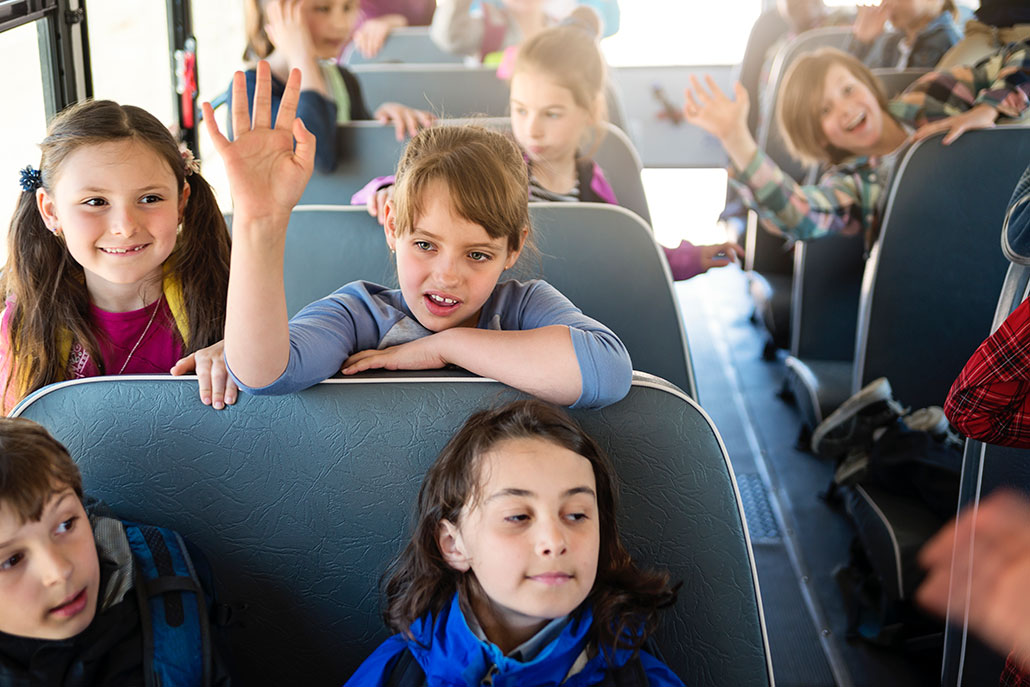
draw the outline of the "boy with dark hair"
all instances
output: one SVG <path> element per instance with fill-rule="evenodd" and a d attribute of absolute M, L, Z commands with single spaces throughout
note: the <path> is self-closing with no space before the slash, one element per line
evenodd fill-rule
<path fill-rule="evenodd" d="M 80 473 L 65 448 L 36 423 L 20 418 L 0 418 L 0 685 L 101 685 L 228 686 L 229 675 L 211 650 L 207 600 L 182 539 L 169 530 L 123 522 L 84 505 Z M 173 606 L 182 619 L 173 619 Z"/>

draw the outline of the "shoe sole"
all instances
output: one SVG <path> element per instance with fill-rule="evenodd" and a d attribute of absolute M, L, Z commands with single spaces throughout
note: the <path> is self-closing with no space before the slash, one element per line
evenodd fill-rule
<path fill-rule="evenodd" d="M 889 382 L 886 378 L 882 377 L 875 380 L 847 400 L 824 420 L 814 431 L 811 440 L 812 452 L 834 458 L 840 452 L 835 450 L 830 453 L 825 453 L 828 447 L 823 444 L 828 434 L 835 429 L 839 429 L 854 418 L 858 413 L 869 408 L 877 403 L 886 402 L 889 408 L 892 399 L 892 392 Z M 841 439 L 842 445 L 835 448 L 844 448 L 854 433 L 853 428 L 849 435 Z"/>

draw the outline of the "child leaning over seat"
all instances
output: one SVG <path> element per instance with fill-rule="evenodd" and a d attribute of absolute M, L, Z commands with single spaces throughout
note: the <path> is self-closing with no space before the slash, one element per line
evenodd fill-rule
<path fill-rule="evenodd" d="M 497 687 L 534 686 L 642 685 L 683 687 L 677 676 L 654 654 L 647 641 L 656 630 L 659 611 L 675 602 L 676 590 L 666 574 L 639 568 L 625 549 L 617 527 L 617 484 L 614 467 L 595 441 L 562 411 L 537 400 L 525 400 L 473 414 L 444 448 L 421 484 L 412 538 L 384 576 L 385 622 L 394 633 L 364 662 L 346 684 L 351 687 L 493 684 Z"/>
<path fill-rule="evenodd" d="M 834 233 L 849 235 L 864 234 L 868 246 L 878 237 L 882 197 L 890 171 L 915 126 L 915 140 L 940 132 L 948 132 L 942 143 L 949 144 L 967 130 L 994 126 L 996 119 L 1021 117 L 1030 106 L 1030 47 L 1026 42 L 1010 45 L 977 64 L 926 74 L 888 104 L 882 85 L 869 70 L 853 56 L 828 47 L 798 58 L 785 76 L 777 114 L 789 150 L 804 163 L 831 165 L 816 185 L 798 185 L 760 150 L 747 128 L 748 97 L 738 83 L 732 101 L 708 77 L 706 89 L 693 77 L 685 108 L 686 119 L 719 138 L 729 157 L 734 184 L 768 230 L 796 240 L 811 240 Z"/>
<path fill-rule="evenodd" d="M 628 392 L 632 368 L 624 345 L 609 329 L 586 316 L 545 281 L 497 281 L 504 270 L 514 265 L 529 237 L 526 167 L 516 146 L 503 135 L 475 127 L 442 127 L 424 130 L 411 140 L 398 169 L 396 198 L 386 208 L 385 239 L 396 256 L 399 291 L 366 282 L 354 282 L 305 308 L 288 322 L 283 283 L 284 241 L 289 215 L 309 178 L 315 139 L 294 116 L 300 75 L 292 72 L 273 129 L 269 110 L 256 107 L 253 129 L 243 107 L 235 111 L 237 136 L 233 143 L 226 140 L 209 117 L 206 124 L 229 172 L 235 209 L 234 236 L 225 344 L 227 362 L 233 375 L 251 393 L 282 394 L 304 389 L 341 371 L 348 375 L 368 369 L 438 369 L 450 363 L 554 402 L 585 407 L 600 407 L 621 399 Z M 268 65 L 259 63 L 256 102 L 270 89 Z M 245 86 L 242 73 L 237 73 L 233 88 L 242 99 Z"/>
<path fill-rule="evenodd" d="M 0 418 L 0 546 L 0 685 L 138 685 L 155 686 L 152 676 L 174 687 L 229 686 L 230 680 L 217 653 L 212 651 L 209 628 L 201 627 L 199 618 L 209 616 L 196 605 L 209 603 L 196 575 L 179 575 L 184 586 L 172 587 L 183 608 L 185 621 L 176 626 L 145 610 L 151 603 L 165 604 L 160 596 L 148 596 L 142 586 L 148 568 L 154 568 L 155 556 L 149 552 L 150 541 L 163 540 L 162 554 L 172 561 L 182 555 L 182 562 L 195 563 L 174 531 L 122 522 L 84 507 L 80 472 L 63 446 L 36 423 L 20 418 Z M 180 658 L 171 664 L 159 658 L 180 651 Z"/>

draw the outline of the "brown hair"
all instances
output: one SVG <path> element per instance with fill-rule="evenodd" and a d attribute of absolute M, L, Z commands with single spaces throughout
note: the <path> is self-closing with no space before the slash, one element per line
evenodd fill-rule
<path fill-rule="evenodd" d="M 481 458 L 497 443 L 512 438 L 541 438 L 581 455 L 591 463 L 595 477 L 600 531 L 600 544 L 597 576 L 586 602 L 594 612 L 592 631 L 595 642 L 605 653 L 616 648 L 639 649 L 657 627 L 657 611 L 674 603 L 678 586 L 670 586 L 668 574 L 638 569 L 623 545 L 616 520 L 618 489 L 614 468 L 598 444 L 563 411 L 545 402 L 532 399 L 516 401 L 496 409 L 479 411 L 471 416 L 451 439 L 427 473 L 420 490 L 414 532 L 400 556 L 394 560 L 383 579 L 385 601 L 384 620 L 391 630 L 408 634 L 412 623 L 428 612 L 438 614 L 457 591 L 468 597 L 475 576 L 457 571 L 446 562 L 438 549 L 437 532 L 442 519 L 458 525 L 463 508 L 474 500 L 479 486 Z"/>
<path fill-rule="evenodd" d="M 468 125 L 434 127 L 422 130 L 408 142 L 397 169 L 393 203 L 395 210 L 395 233 L 399 236 L 409 233 L 424 210 L 426 188 L 436 181 L 443 181 L 447 186 L 454 212 L 463 219 L 481 225 L 491 238 L 506 238 L 510 251 L 517 251 L 522 244 L 522 231 L 530 226 L 528 206 L 528 175 L 525 162 L 516 144 L 505 135 L 479 126 Z"/>
<path fill-rule="evenodd" d="M 5 397 L 13 383 L 19 395 L 66 378 L 65 361 L 60 360 L 59 339 L 67 331 L 87 352 L 104 375 L 103 362 L 91 324 L 88 293 L 82 268 L 71 256 L 63 239 L 49 232 L 37 208 L 35 191 L 22 191 L 8 234 L 8 258 L 0 283 L 11 313 L 7 344 L 11 371 L 3 390 Z M 188 341 L 182 341 L 186 355 L 216 342 L 223 337 L 230 248 L 228 231 L 210 185 L 195 171 L 188 179 L 191 191 L 175 246 L 166 263 L 180 283 L 188 324 Z M 184 161 L 175 138 L 154 116 L 140 108 L 103 100 L 79 102 L 60 113 L 51 123 L 43 143 L 40 167 L 42 186 L 52 196 L 64 160 L 82 146 L 130 140 L 144 144 L 166 162 L 176 178 L 179 198 L 187 181 Z"/>
<path fill-rule="evenodd" d="M 597 124 L 606 119 L 606 102 L 604 96 L 607 76 L 605 63 L 598 45 L 601 28 L 601 23 L 596 11 L 589 7 L 579 6 L 557 26 L 541 31 L 519 47 L 512 73 L 527 72 L 543 72 L 552 77 L 556 83 L 570 91 L 576 104 L 596 117 Z"/>
<path fill-rule="evenodd" d="M 41 425 L 23 418 L 10 418 L 0 417 L 0 504 L 7 504 L 21 522 L 38 521 L 47 502 L 54 494 L 69 488 L 81 499 L 82 491 L 81 475 L 64 446 L 54 439 Z"/>
<path fill-rule="evenodd" d="M 244 19 L 247 42 L 243 56 L 243 60 L 248 63 L 267 58 L 274 48 L 264 28 L 266 21 L 263 7 L 269 0 L 244 0 Z"/>
<path fill-rule="evenodd" d="M 834 147 L 826 141 L 821 128 L 821 109 L 826 72 L 835 64 L 841 65 L 873 93 L 881 110 L 888 116 L 888 102 L 883 85 L 863 63 L 851 55 L 833 48 L 822 48 L 799 56 L 788 69 L 785 75 L 778 100 L 776 118 L 789 152 L 804 164 L 826 163 L 837 164 L 852 156 L 853 152 Z"/>

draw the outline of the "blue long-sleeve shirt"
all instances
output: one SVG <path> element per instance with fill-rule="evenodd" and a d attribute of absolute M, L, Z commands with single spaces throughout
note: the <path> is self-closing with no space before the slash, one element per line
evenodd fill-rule
<path fill-rule="evenodd" d="M 249 387 L 232 375 L 241 388 L 249 393 L 273 395 L 290 393 L 307 388 L 336 374 L 350 355 L 363 350 L 380 349 L 409 342 L 433 334 L 418 322 L 403 299 L 401 291 L 358 280 L 344 286 L 332 294 L 303 308 L 290 321 L 290 357 L 286 369 L 278 379 L 265 387 Z M 632 367 L 627 349 L 614 333 L 602 324 L 588 317 L 552 286 L 541 280 L 522 282 L 512 280 L 498 283 L 481 309 L 478 328 L 511 331 L 534 329 L 552 325 L 565 325 L 569 329 L 582 381 L 581 395 L 572 407 L 599 408 L 616 402 L 628 393 L 632 376 Z"/>

